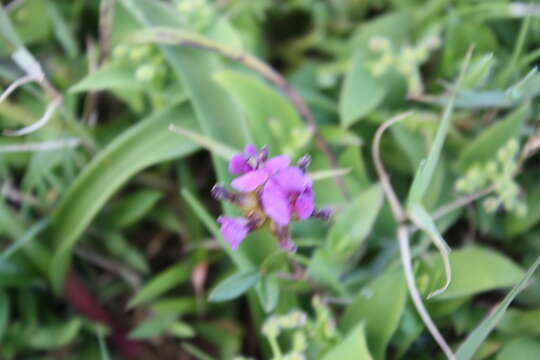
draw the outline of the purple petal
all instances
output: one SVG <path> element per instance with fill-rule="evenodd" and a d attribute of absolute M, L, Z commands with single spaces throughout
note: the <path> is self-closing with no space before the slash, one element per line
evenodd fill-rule
<path fill-rule="evenodd" d="M 288 199 L 286 195 L 274 181 L 270 180 L 265 186 L 262 192 L 261 197 L 263 208 L 266 214 L 279 225 L 285 226 L 290 222 L 291 212 Z"/>
<path fill-rule="evenodd" d="M 244 174 L 252 170 L 252 168 L 249 164 L 248 161 L 243 154 L 235 154 L 231 159 L 229 163 L 229 171 L 233 174 Z"/>
<path fill-rule="evenodd" d="M 247 227 L 248 221 L 247 219 L 239 217 L 235 218 L 223 216 L 220 216 L 217 220 L 220 225 L 221 225 L 220 230 L 222 234 L 226 241 L 230 244 L 232 249 L 236 250 L 240 244 L 242 242 L 249 232 Z"/>
<path fill-rule="evenodd" d="M 231 183 L 232 187 L 240 191 L 246 192 L 250 192 L 254 190 L 258 187 L 264 184 L 267 180 L 269 176 L 268 172 L 264 169 L 257 170 L 251 171 L 235 179 Z"/>
<path fill-rule="evenodd" d="M 299 220 L 303 220 L 309 218 L 312 214 L 314 210 L 314 199 L 313 190 L 309 189 L 300 195 L 299 195 L 295 202 L 294 206 L 297 216 Z"/>
<path fill-rule="evenodd" d="M 298 167 L 290 167 L 276 173 L 273 178 L 281 188 L 281 189 L 287 193 L 303 193 L 306 189 L 311 188 L 312 183 Z"/>
<path fill-rule="evenodd" d="M 285 169 L 289 166 L 290 162 L 290 160 L 289 156 L 285 155 L 281 155 L 274 157 L 266 161 L 264 168 L 270 171 L 270 173 L 274 173 L 281 170 Z"/>
<path fill-rule="evenodd" d="M 249 158 L 250 157 L 256 157 L 257 155 L 257 150 L 255 146 L 251 144 L 247 144 L 244 149 L 244 155 Z"/>

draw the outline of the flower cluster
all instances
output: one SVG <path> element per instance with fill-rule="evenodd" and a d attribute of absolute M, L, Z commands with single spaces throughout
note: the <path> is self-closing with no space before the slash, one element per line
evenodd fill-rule
<path fill-rule="evenodd" d="M 314 206 L 314 195 L 311 181 L 306 175 L 306 170 L 310 160 L 309 156 L 302 157 L 295 166 L 291 166 L 291 159 L 286 155 L 280 155 L 268 159 L 268 149 L 264 147 L 259 151 L 252 145 L 247 145 L 242 153 L 237 154 L 230 160 L 229 170 L 232 174 L 239 175 L 231 184 L 235 191 L 229 191 L 221 185 L 215 185 L 211 192 L 217 200 L 227 200 L 239 206 L 246 216 L 240 217 L 233 217 L 219 216 L 218 221 L 221 226 L 221 232 L 233 249 L 237 248 L 249 232 L 253 231 L 267 225 L 277 238 L 281 249 L 295 252 L 296 246 L 289 238 L 288 226 L 292 220 L 302 220 L 312 217 L 327 219 L 330 215 L 329 210 L 316 210 Z"/>

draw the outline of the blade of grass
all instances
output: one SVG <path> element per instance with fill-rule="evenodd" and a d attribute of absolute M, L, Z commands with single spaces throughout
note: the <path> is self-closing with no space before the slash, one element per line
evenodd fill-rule
<path fill-rule="evenodd" d="M 50 271 L 50 275 L 55 291 L 60 293 L 65 274 L 71 260 L 73 248 L 82 233 L 110 197 L 135 174 L 148 166 L 161 162 L 188 155 L 197 149 L 196 145 L 189 141 L 182 142 L 167 129 L 168 125 L 176 119 L 180 119 L 180 123 L 186 127 L 196 128 L 193 111 L 189 105 L 184 104 L 163 111 L 135 125 L 112 142 L 88 165 L 71 185 L 52 215 L 52 236 L 56 241 L 56 248 Z"/>
<path fill-rule="evenodd" d="M 515 298 L 527 285 L 527 284 L 540 264 L 540 256 L 527 271 L 527 272 L 521 281 L 513 287 L 500 304 L 472 331 L 458 349 L 456 353 L 456 360 L 467 360 L 471 359 L 480 346 L 501 319 L 511 303 Z"/>

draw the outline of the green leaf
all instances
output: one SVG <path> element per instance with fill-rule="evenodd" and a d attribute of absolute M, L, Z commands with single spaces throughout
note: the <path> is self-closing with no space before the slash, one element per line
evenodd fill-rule
<path fill-rule="evenodd" d="M 45 1 L 47 8 L 49 17 L 50 17 L 55 35 L 67 54 L 69 58 L 75 58 L 79 53 L 76 40 L 73 33 L 68 24 L 62 15 L 56 4 L 50 0 Z"/>
<path fill-rule="evenodd" d="M 320 127 L 321 134 L 326 141 L 330 144 L 344 146 L 360 147 L 363 143 L 362 138 L 361 138 L 353 132 L 338 126 L 330 125 L 326 125 Z"/>
<path fill-rule="evenodd" d="M 409 209 L 410 217 L 417 226 L 427 234 L 433 243 L 438 249 L 441 255 L 444 266 L 446 280 L 443 286 L 433 291 L 428 297 L 436 296 L 446 291 L 452 279 L 452 275 L 450 261 L 449 257 L 450 249 L 437 228 L 435 222 L 421 204 L 412 204 Z"/>
<path fill-rule="evenodd" d="M 183 128 L 172 125 L 168 126 L 170 131 L 180 135 L 195 143 L 199 145 L 203 148 L 209 151 L 214 155 L 223 159 L 229 161 L 233 156 L 241 151 L 237 149 L 224 144 L 214 140 L 213 139 L 192 131 L 188 129 Z"/>
<path fill-rule="evenodd" d="M 510 304 L 514 299 L 524 288 L 540 264 L 540 256 L 526 273 L 519 283 L 514 286 L 504 299 L 479 325 L 474 331 L 470 333 L 463 343 L 461 344 L 456 353 L 456 360 L 468 360 L 472 358 L 474 354 L 503 316 Z"/>
<path fill-rule="evenodd" d="M 197 149 L 193 143 L 186 141 L 179 141 L 178 137 L 168 130 L 168 124 L 173 123 L 179 123 L 187 127 L 195 128 L 193 113 L 190 107 L 186 104 L 161 112 L 135 125 L 112 142 L 88 165 L 71 185 L 52 215 L 52 236 L 56 241 L 57 248 L 51 265 L 50 274 L 54 289 L 59 293 L 61 289 L 65 273 L 69 265 L 73 247 L 81 234 L 102 207 L 113 194 L 135 174 L 150 165 L 188 155 Z"/>
<path fill-rule="evenodd" d="M 472 49 L 470 49 L 466 56 L 462 65 L 461 70 L 449 100 L 446 106 L 439 126 L 437 130 L 436 135 L 425 163 L 420 165 L 414 178 L 410 189 L 407 204 L 407 208 L 413 204 L 421 202 L 428 188 L 433 176 L 435 169 L 440 158 L 446 136 L 450 128 L 456 95 L 461 87 L 464 75 L 467 70 L 472 53 Z"/>
<path fill-rule="evenodd" d="M 496 61 L 492 53 L 489 53 L 472 61 L 470 67 L 464 76 L 463 83 L 463 88 L 468 89 L 473 89 L 483 85 L 486 81 L 488 77 L 491 73 Z"/>
<path fill-rule="evenodd" d="M 123 197 L 111 207 L 109 219 L 111 225 L 117 228 L 123 228 L 131 226 L 141 219 L 152 209 L 162 196 L 161 191 L 149 189 L 144 189 L 132 193 Z"/>
<path fill-rule="evenodd" d="M 521 338 L 514 339 L 504 344 L 504 345 L 497 355 L 496 360 L 538 360 L 540 353 L 540 341 L 533 338 L 527 338 L 523 337 Z"/>
<path fill-rule="evenodd" d="M 170 326 L 168 330 L 171 334 L 179 338 L 190 338 L 194 336 L 195 332 L 193 328 L 188 324 L 184 322 L 178 321 L 177 321 Z"/>
<path fill-rule="evenodd" d="M 65 346 L 76 339 L 83 325 L 83 320 L 80 318 L 72 318 L 68 321 L 43 325 L 37 328 L 27 340 L 30 348 L 45 350 L 50 350 Z"/>
<path fill-rule="evenodd" d="M 31 241 L 49 225 L 49 220 L 46 218 L 36 223 L 28 229 L 28 231 L 0 253 L 0 264 L 4 263 L 6 260 L 21 248 Z"/>
<path fill-rule="evenodd" d="M 290 154 L 294 154 L 295 144 L 300 138 L 297 133 L 306 130 L 299 117 L 290 103 L 279 93 L 257 78 L 244 73 L 229 71 L 220 71 L 214 75 L 215 80 L 229 92 L 240 105 L 245 114 L 256 144 L 261 146 L 266 144 L 274 151 L 279 151 Z"/>
<path fill-rule="evenodd" d="M 452 280 L 446 291 L 432 300 L 447 300 L 474 295 L 486 291 L 513 286 L 520 280 L 523 275 L 523 271 L 509 259 L 498 253 L 488 249 L 471 247 L 453 251 L 451 252 L 449 257 L 452 268 Z M 431 291 L 440 287 L 445 282 L 444 277 L 444 268 L 442 262 L 441 256 L 433 254 L 422 263 L 423 269 L 421 273 L 430 275 L 430 283 L 427 289 Z"/>
<path fill-rule="evenodd" d="M 360 193 L 348 207 L 336 215 L 334 224 L 331 228 L 328 235 L 328 245 L 332 253 L 338 256 L 346 256 L 360 245 L 369 233 L 376 219 L 382 205 L 383 195 L 382 189 L 379 185 L 375 185 Z"/>
<path fill-rule="evenodd" d="M 340 122 L 343 127 L 348 127 L 350 126 L 372 111 L 380 104 L 384 97 L 386 90 L 382 82 L 371 74 L 367 68 L 367 57 L 365 52 L 358 49 L 353 58 L 351 68 L 346 75 L 341 91 L 339 101 Z"/>
<path fill-rule="evenodd" d="M 342 318 L 342 322 L 341 326 L 346 330 L 350 330 L 360 323 L 365 324 L 366 339 L 374 359 L 385 359 L 385 353 L 386 347 L 392 335 L 396 330 L 405 306 L 407 295 L 407 291 L 404 279 L 401 271 L 387 272 L 378 277 L 362 289 L 354 300 L 347 308 Z"/>
<path fill-rule="evenodd" d="M 497 327 L 498 331 L 506 334 L 517 335 L 529 335 L 536 336 L 540 335 L 540 308 L 528 310 L 511 309 L 507 310 Z"/>
<path fill-rule="evenodd" d="M 480 135 L 466 146 L 461 153 L 457 165 L 460 170 L 464 171 L 476 163 L 484 163 L 494 158 L 497 151 L 500 147 L 505 145 L 510 139 L 519 137 L 524 121 L 529 113 L 530 104 L 525 104 L 520 107 L 511 113 L 504 119 L 497 122 L 487 129 L 483 130 Z"/>
<path fill-rule="evenodd" d="M 129 338 L 134 339 L 147 339 L 158 336 L 170 328 L 176 320 L 175 317 L 168 315 L 162 315 L 160 316 L 152 317 L 143 321 L 143 322 L 137 325 L 129 334 Z"/>
<path fill-rule="evenodd" d="M 528 232 L 540 219 L 540 187 L 537 186 L 530 190 L 526 190 L 525 200 L 527 205 L 527 211 L 526 215 L 521 217 L 511 213 L 507 214 L 504 220 L 505 231 L 508 236 L 515 236 Z"/>
<path fill-rule="evenodd" d="M 368 349 L 366 342 L 364 331 L 364 324 L 358 324 L 354 329 L 350 331 L 342 342 L 332 348 L 321 360 L 371 360 L 373 359 Z"/>
<path fill-rule="evenodd" d="M 8 295 L 5 290 L 0 288 L 0 343 L 2 343 L 2 339 L 4 335 L 7 328 L 9 322 L 10 304 Z"/>
<path fill-rule="evenodd" d="M 280 290 L 279 283 L 277 279 L 271 276 L 263 276 L 256 286 L 257 288 L 257 293 L 262 306 L 266 313 L 270 313 L 274 310 L 278 303 Z"/>
<path fill-rule="evenodd" d="M 230 300 L 236 298 L 244 293 L 252 287 L 260 279 L 260 273 L 256 270 L 251 270 L 249 271 L 237 272 L 219 283 L 210 293 L 208 299 L 212 302 L 220 302 Z"/>
<path fill-rule="evenodd" d="M 94 72 L 92 72 L 70 88 L 69 91 L 75 93 L 88 91 L 122 89 L 137 90 L 142 90 L 143 88 L 139 82 L 135 79 L 135 70 L 124 64 L 113 64 L 109 65 L 106 65 Z"/>
<path fill-rule="evenodd" d="M 158 275 L 157 275 L 144 286 L 128 304 L 128 308 L 131 308 L 152 300 L 186 281 L 191 275 L 191 264 L 182 263 L 182 264 L 173 265 L 164 270 Z"/>

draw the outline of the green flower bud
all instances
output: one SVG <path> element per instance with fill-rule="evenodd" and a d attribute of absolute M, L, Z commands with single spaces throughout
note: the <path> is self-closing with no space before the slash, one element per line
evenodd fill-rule
<path fill-rule="evenodd" d="M 152 65 L 148 64 L 145 64 L 137 69 L 135 75 L 135 76 L 138 81 L 147 82 L 152 81 L 156 74 L 156 67 Z"/>

